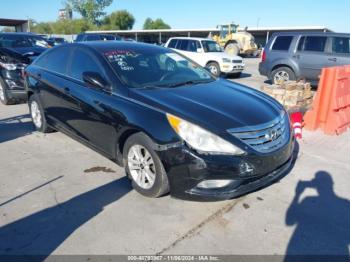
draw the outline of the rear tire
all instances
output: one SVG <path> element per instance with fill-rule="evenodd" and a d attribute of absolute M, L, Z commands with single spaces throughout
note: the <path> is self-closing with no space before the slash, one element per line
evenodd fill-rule
<path fill-rule="evenodd" d="M 47 125 L 47 123 L 44 111 L 39 100 L 36 95 L 32 95 L 29 99 L 28 103 L 29 105 L 30 114 L 34 125 L 37 131 L 44 133 L 49 133 L 55 131 Z"/>
<path fill-rule="evenodd" d="M 271 72 L 271 80 L 273 84 L 280 84 L 287 81 L 292 81 L 296 80 L 296 78 L 295 74 L 292 69 L 291 69 L 288 67 L 279 67 Z"/>
<path fill-rule="evenodd" d="M 221 72 L 219 64 L 216 62 L 209 62 L 206 66 L 206 68 L 210 69 L 209 70 L 214 76 L 219 77 L 221 74 Z"/>
<path fill-rule="evenodd" d="M 7 92 L 6 84 L 5 83 L 1 77 L 0 78 L 0 99 L 1 103 L 5 105 L 9 105 L 14 103 L 13 101 L 9 99 Z"/>
<path fill-rule="evenodd" d="M 156 198 L 164 195 L 169 192 L 169 185 L 168 178 L 162 163 L 156 152 L 154 150 L 154 143 L 150 138 L 143 133 L 139 132 L 129 137 L 125 143 L 123 150 L 123 159 L 126 173 L 131 180 L 133 188 L 139 193 L 147 197 Z"/>

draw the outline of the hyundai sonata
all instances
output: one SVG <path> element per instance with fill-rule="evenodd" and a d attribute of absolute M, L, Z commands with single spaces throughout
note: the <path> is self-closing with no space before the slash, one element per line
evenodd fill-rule
<path fill-rule="evenodd" d="M 83 143 L 124 167 L 135 189 L 140 193 L 149 197 L 158 197 L 168 193 L 179 198 L 205 200 L 226 199 L 238 196 L 268 185 L 288 172 L 291 165 L 294 142 L 287 113 L 280 104 L 271 98 L 256 90 L 212 76 L 207 70 L 172 50 L 157 46 L 128 42 L 88 42 L 58 46 L 46 52 L 27 68 L 26 73 L 29 106 L 34 125 L 38 131 L 47 132 L 58 130 Z"/>

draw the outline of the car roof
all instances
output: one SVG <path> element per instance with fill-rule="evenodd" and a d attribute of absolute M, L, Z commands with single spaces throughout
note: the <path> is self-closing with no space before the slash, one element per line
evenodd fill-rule
<path fill-rule="evenodd" d="M 107 52 L 113 50 L 131 50 L 129 49 L 134 50 L 151 49 L 156 50 L 156 49 L 161 50 L 169 50 L 169 49 L 151 44 L 137 42 L 123 41 L 89 41 L 85 42 L 80 42 L 72 44 L 64 45 L 67 46 L 83 46 L 94 49 L 95 50 L 99 53 Z"/>
<path fill-rule="evenodd" d="M 173 37 L 168 40 L 170 40 L 174 39 L 187 40 L 197 40 L 199 41 L 204 40 L 208 40 L 215 41 L 212 39 L 208 38 L 192 37 Z"/>
<path fill-rule="evenodd" d="M 33 33 L 31 33 L 27 32 L 29 33 L 23 32 L 1 32 L 0 35 L 11 35 L 26 36 L 41 36 Z"/>
<path fill-rule="evenodd" d="M 7 32 L 3 33 L 0 33 L 0 36 L 17 36 L 28 37 L 32 37 L 41 38 L 45 40 L 46 39 L 42 36 L 37 34 L 29 33 L 24 33 L 20 32 L 22 33 L 12 32 Z"/>
<path fill-rule="evenodd" d="M 295 36 L 302 35 L 319 36 L 335 36 L 350 37 L 350 34 L 348 33 L 343 33 L 325 32 L 316 32 L 310 31 L 312 32 L 307 31 L 303 31 L 297 32 L 297 31 L 295 32 L 277 32 L 272 35 L 275 36 Z"/>
<path fill-rule="evenodd" d="M 104 35 L 112 36 L 116 36 L 116 34 L 112 34 L 111 32 L 111 34 L 105 33 L 81 33 L 77 35 L 99 35 L 100 36 L 101 35 L 106 36 Z"/>

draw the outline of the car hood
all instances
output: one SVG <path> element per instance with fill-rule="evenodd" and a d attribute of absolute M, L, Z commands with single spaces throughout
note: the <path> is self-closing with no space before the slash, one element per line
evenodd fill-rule
<path fill-rule="evenodd" d="M 38 56 L 46 50 L 48 49 L 43 47 L 37 46 L 34 47 L 24 47 L 12 48 L 8 48 L 13 51 L 14 51 L 23 55 L 26 55 L 32 61 Z M 28 54 L 33 53 L 30 55 Z"/>
<path fill-rule="evenodd" d="M 181 86 L 183 87 L 150 89 L 130 89 L 130 96 L 134 99 L 163 111 L 174 115 L 208 129 L 218 134 L 224 132 L 229 129 L 234 128 L 264 124 L 278 117 L 283 109 L 281 105 L 271 98 L 260 92 L 244 86 L 224 80 L 220 79 L 210 83 Z"/>
<path fill-rule="evenodd" d="M 10 63 L 19 63 L 28 64 L 30 63 L 30 59 L 17 52 L 10 49 L 0 47 L 0 60 L 1 62 Z"/>
<path fill-rule="evenodd" d="M 243 62 L 243 58 L 239 56 L 234 55 L 230 55 L 224 52 L 210 52 L 206 53 L 208 56 L 213 58 L 220 59 L 225 58 L 233 60 L 242 60 Z"/>

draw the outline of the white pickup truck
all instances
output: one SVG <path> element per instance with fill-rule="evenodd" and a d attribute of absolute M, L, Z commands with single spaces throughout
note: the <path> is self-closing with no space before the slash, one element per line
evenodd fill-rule
<path fill-rule="evenodd" d="M 209 69 L 212 74 L 218 76 L 222 73 L 231 75 L 235 77 L 239 77 L 244 69 L 245 65 L 243 60 L 241 57 L 225 53 L 221 47 L 214 41 L 210 39 L 202 38 L 180 37 L 176 37 L 174 38 L 170 38 L 165 45 L 165 47 L 173 49 L 180 53 L 189 58 L 200 65 Z"/>

